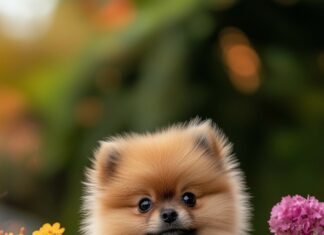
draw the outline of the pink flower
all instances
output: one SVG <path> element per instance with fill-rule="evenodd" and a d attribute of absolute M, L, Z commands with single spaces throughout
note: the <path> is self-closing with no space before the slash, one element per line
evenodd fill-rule
<path fill-rule="evenodd" d="M 281 202 L 277 204 L 272 208 L 270 220 L 268 222 L 270 226 L 270 231 L 276 235 L 324 235 L 324 203 L 319 201 L 314 197 L 308 196 L 307 198 L 297 195 L 292 197 L 290 196 L 283 197 Z"/>

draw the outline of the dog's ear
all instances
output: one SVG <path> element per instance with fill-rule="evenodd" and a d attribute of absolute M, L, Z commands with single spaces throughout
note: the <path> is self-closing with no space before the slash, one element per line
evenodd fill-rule
<path fill-rule="evenodd" d="M 115 177 L 117 173 L 117 169 L 120 162 L 121 157 L 120 153 L 118 149 L 118 144 L 114 141 L 100 141 L 100 145 L 99 148 L 95 151 L 94 158 L 95 156 L 94 162 L 95 166 L 94 167 L 98 173 L 97 177 L 100 182 L 102 183 L 106 183 L 110 180 Z"/>
<path fill-rule="evenodd" d="M 226 137 L 218 127 L 214 124 L 213 124 L 211 120 L 206 120 L 208 121 L 199 122 L 195 122 L 191 124 L 192 129 L 193 127 L 194 137 L 194 142 L 196 146 L 206 152 L 206 154 L 212 155 L 218 158 L 225 158 L 231 154 L 232 148 L 231 144 L 228 141 Z"/>

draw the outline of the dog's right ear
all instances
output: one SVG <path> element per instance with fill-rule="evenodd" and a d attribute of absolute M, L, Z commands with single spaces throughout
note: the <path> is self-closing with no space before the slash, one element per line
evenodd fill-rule
<path fill-rule="evenodd" d="M 212 155 L 218 159 L 222 159 L 226 158 L 231 155 L 232 149 L 232 145 L 228 142 L 227 138 L 217 126 L 210 120 L 205 120 L 207 121 L 199 122 L 192 122 L 191 127 L 194 131 L 195 139 L 195 144 L 200 148 L 204 150 L 211 155 Z"/>
<path fill-rule="evenodd" d="M 100 141 L 100 145 L 99 147 L 95 152 L 94 167 L 97 172 L 97 176 L 99 181 L 103 184 L 107 183 L 108 182 L 113 178 L 116 176 L 117 172 L 118 165 L 120 161 L 121 156 L 117 145 L 114 141 Z"/>

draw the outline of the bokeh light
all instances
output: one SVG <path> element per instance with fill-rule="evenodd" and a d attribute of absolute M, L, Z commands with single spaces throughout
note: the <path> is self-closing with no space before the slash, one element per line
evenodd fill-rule
<path fill-rule="evenodd" d="M 220 37 L 220 45 L 225 63 L 228 69 L 229 76 L 234 86 L 239 90 L 246 93 L 253 93 L 259 88 L 260 84 L 260 73 L 261 65 L 259 57 L 256 52 L 252 47 L 247 37 L 244 33 L 239 30 L 235 28 L 226 28 L 221 32 Z"/>
<path fill-rule="evenodd" d="M 57 0 L 45 0 L 47 1 L 39 0 L 12 0 L 8 1 L 0 1 L 0 22 L 2 33 L 9 37 L 19 40 L 27 40 L 34 39 L 40 36 L 45 33 L 48 28 L 50 24 L 55 10 L 58 2 Z"/>

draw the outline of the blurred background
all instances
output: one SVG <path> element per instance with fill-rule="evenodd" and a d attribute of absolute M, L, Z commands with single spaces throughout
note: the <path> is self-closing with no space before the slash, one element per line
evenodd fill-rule
<path fill-rule="evenodd" d="M 28 232 L 40 227 L 42 223 L 59 221 L 67 230 L 66 234 L 78 234 L 83 174 L 98 140 L 125 131 L 149 131 L 175 122 L 189 120 L 194 117 L 211 118 L 222 128 L 234 145 L 234 149 L 246 174 L 254 209 L 253 234 L 269 234 L 267 222 L 272 206 L 287 194 L 315 195 L 319 200 L 324 201 L 324 13 L 324 2 L 319 0 L 130 0 L 0 0 L 0 227 L 16 232 L 18 226 L 25 225 Z"/>

